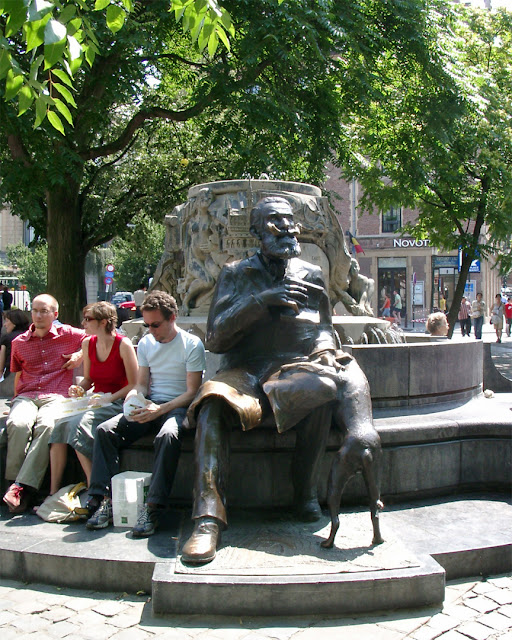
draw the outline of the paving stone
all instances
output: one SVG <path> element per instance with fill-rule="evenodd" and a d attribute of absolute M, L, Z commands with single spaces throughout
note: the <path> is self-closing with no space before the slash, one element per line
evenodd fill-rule
<path fill-rule="evenodd" d="M 0 611 L 0 627 L 8 624 L 12 620 L 16 617 L 16 614 L 11 611 L 4 610 Z"/>
<path fill-rule="evenodd" d="M 477 596 L 465 599 L 464 604 L 469 607 L 470 607 L 481 613 L 487 613 L 494 610 L 498 608 L 498 603 L 497 603 L 486 596 Z"/>
<path fill-rule="evenodd" d="M 407 617 L 407 614 L 401 614 L 400 617 L 393 617 L 390 619 L 382 619 L 377 622 L 378 626 L 402 632 L 408 634 L 412 632 L 428 622 L 431 616 L 415 616 Z"/>
<path fill-rule="evenodd" d="M 32 585 L 32 589 L 38 593 L 38 600 L 49 603 L 54 604 L 62 602 L 62 600 L 69 597 L 64 589 L 55 585 L 41 584 L 37 583 Z M 66 590 L 72 593 L 76 592 L 73 590 Z"/>
<path fill-rule="evenodd" d="M 19 639 L 19 630 L 13 627 L 2 627 L 1 632 L 2 630 L 2 640 L 10 640 L 15 638 Z"/>
<path fill-rule="evenodd" d="M 108 623 L 119 629 L 124 629 L 132 627 L 139 625 L 141 618 L 140 612 L 135 611 L 126 611 L 119 614 L 108 619 Z"/>
<path fill-rule="evenodd" d="M 147 631 L 152 634 L 151 637 L 153 638 L 162 637 L 166 640 L 187 640 L 192 637 L 188 634 L 185 634 L 182 629 L 177 629 L 170 626 L 160 626 L 150 627 L 152 626 L 139 625 L 139 628 Z M 195 639 L 198 636 L 194 636 Z M 244 632 L 247 633 L 247 630 Z"/>
<path fill-rule="evenodd" d="M 51 622 L 61 622 L 75 615 L 75 612 L 70 610 L 66 607 L 53 607 L 47 611 L 43 611 L 41 614 L 42 617 Z"/>
<path fill-rule="evenodd" d="M 458 598 L 462 597 L 473 589 L 479 582 L 465 578 L 464 579 L 454 580 L 447 583 L 445 587 L 445 603 L 452 602 Z"/>
<path fill-rule="evenodd" d="M 38 614 L 48 610 L 49 605 L 42 603 L 37 600 L 25 600 L 25 601 L 13 603 L 10 609 L 15 612 L 22 615 L 29 614 Z"/>
<path fill-rule="evenodd" d="M 109 600 L 105 600 L 98 603 L 92 607 L 92 611 L 93 611 L 107 617 L 112 617 L 127 609 L 130 605 L 123 601 Z"/>
<path fill-rule="evenodd" d="M 459 632 L 467 636 L 473 640 L 486 640 L 492 636 L 495 632 L 495 631 L 477 621 L 470 621 L 472 622 L 463 623 L 458 629 Z"/>
<path fill-rule="evenodd" d="M 489 583 L 494 585 L 499 588 L 512 589 L 512 576 L 506 574 L 499 576 L 494 576 L 488 579 Z"/>
<path fill-rule="evenodd" d="M 209 629 L 205 631 L 201 634 L 194 636 L 195 640 L 207 640 L 211 639 L 228 640 L 240 640 L 247 635 L 247 629 L 242 627 L 236 628 L 223 628 L 225 627 L 217 629 Z"/>
<path fill-rule="evenodd" d="M 91 610 L 87 610 L 75 614 L 74 616 L 69 619 L 72 623 L 77 625 L 81 627 L 86 627 L 91 626 L 105 622 L 105 617 Z"/>
<path fill-rule="evenodd" d="M 255 630 L 264 637 L 280 640 L 288 640 L 292 637 L 294 633 L 298 632 L 301 628 L 300 626 L 294 624 L 294 621 L 283 621 L 278 618 L 272 622 L 266 619 L 262 622 L 261 626 L 257 625 Z M 247 621 L 247 627 L 253 626 L 250 621 Z"/>
<path fill-rule="evenodd" d="M 490 591 L 496 590 L 496 586 L 491 583 L 487 581 L 483 581 L 476 584 L 472 591 L 477 594 L 486 594 Z"/>
<path fill-rule="evenodd" d="M 128 630 L 123 630 L 112 636 L 111 635 L 111 640 L 145 640 L 151 637 L 149 633 L 140 629 L 126 629 Z"/>
<path fill-rule="evenodd" d="M 333 640 L 368 640 L 369 637 L 373 640 L 398 640 L 402 639 L 404 634 L 398 631 L 370 624 L 348 624 L 341 626 L 326 626 L 322 624 L 298 631 L 294 634 L 292 634 L 293 640 Z"/>
<path fill-rule="evenodd" d="M 503 631 L 509 629 L 511 626 L 511 619 L 501 614 L 496 611 L 492 612 L 480 617 L 477 621 L 489 627 L 498 631 Z"/>
<path fill-rule="evenodd" d="M 512 590 L 502 589 L 494 589 L 494 590 L 487 592 L 486 596 L 501 605 L 512 604 Z"/>
<path fill-rule="evenodd" d="M 11 608 L 14 603 L 12 600 L 7 599 L 7 597 L 5 598 L 0 598 L 0 611 L 2 610 Z"/>
<path fill-rule="evenodd" d="M 428 626 L 442 633 L 451 629 L 457 626 L 458 621 L 443 613 L 441 613 L 434 616 L 428 621 L 427 626 Z"/>
<path fill-rule="evenodd" d="M 73 596 L 64 602 L 64 606 L 65 606 L 77 612 L 83 611 L 87 609 L 91 609 L 99 602 L 95 599 L 83 597 L 75 597 Z"/>
<path fill-rule="evenodd" d="M 70 621 L 64 620 L 66 621 L 60 621 L 53 624 L 47 628 L 47 633 L 54 638 L 63 638 L 67 636 L 72 636 L 74 637 L 76 633 L 80 631 L 78 626 L 69 622 Z"/>
<path fill-rule="evenodd" d="M 458 632 L 458 631 L 454 629 L 446 632 L 438 636 L 438 640 L 468 640 L 468 637 Z"/>
<path fill-rule="evenodd" d="M 107 640 L 113 636 L 118 632 L 118 629 L 112 626 L 109 622 L 105 621 L 105 622 L 98 624 L 85 628 L 81 628 L 80 632 L 85 640 Z"/>
<path fill-rule="evenodd" d="M 425 625 L 412 632 L 409 637 L 415 640 L 432 640 L 440 636 L 443 632 L 439 629 L 435 629 L 427 625 Z"/>
<path fill-rule="evenodd" d="M 63 621 L 75 615 L 75 612 L 65 607 L 57 606 L 59 607 L 53 607 L 50 609 L 41 613 L 42 617 L 54 623 Z"/>
<path fill-rule="evenodd" d="M 508 616 L 506 617 L 512 618 L 512 605 L 503 605 L 505 606 L 501 606 L 496 610 L 499 612 L 503 615 Z"/>
<path fill-rule="evenodd" d="M 41 618 L 40 616 L 27 614 L 29 615 L 25 615 L 17 616 L 9 625 L 15 627 L 22 632 L 27 633 L 32 633 L 32 632 L 42 630 L 46 627 L 51 624 L 50 622 Z"/>
<path fill-rule="evenodd" d="M 243 636 L 242 640 L 267 640 L 268 636 L 261 635 L 261 634 L 256 631 L 250 631 L 246 634 L 248 635 Z"/>
<path fill-rule="evenodd" d="M 38 598 L 39 592 L 26 588 L 21 585 L 19 585 L 18 589 L 10 590 L 8 599 L 14 602 L 23 602 Z"/>
<path fill-rule="evenodd" d="M 443 614 L 447 615 L 460 621 L 464 621 L 474 619 L 480 614 L 476 610 L 469 607 L 462 603 L 460 604 L 454 604 L 447 607 L 443 609 Z"/>

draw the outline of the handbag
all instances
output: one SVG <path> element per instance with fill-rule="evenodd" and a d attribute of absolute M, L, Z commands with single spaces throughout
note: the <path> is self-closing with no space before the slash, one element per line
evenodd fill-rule
<path fill-rule="evenodd" d="M 82 506 L 81 497 L 86 498 L 87 494 L 87 485 L 83 482 L 67 485 L 55 493 L 47 497 L 42 504 L 38 507 L 36 512 L 39 517 L 48 522 L 61 523 L 66 523 L 73 522 L 86 517 L 85 512 Z"/>

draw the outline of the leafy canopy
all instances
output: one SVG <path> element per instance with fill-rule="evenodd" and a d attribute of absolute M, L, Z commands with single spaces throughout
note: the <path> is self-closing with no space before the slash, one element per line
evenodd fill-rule
<path fill-rule="evenodd" d="M 429 237 L 433 245 L 445 250 L 463 250 L 463 261 L 456 296 L 453 302 L 454 316 L 449 323 L 453 327 L 471 261 L 479 256 L 498 261 L 508 270 L 512 262 L 509 252 L 504 252 L 512 227 L 512 57 L 512 14 L 503 10 L 493 11 L 459 9 L 455 11 L 441 6 L 436 18 L 441 60 L 447 73 L 443 84 L 427 77 L 418 68 L 417 73 L 403 78 L 392 61 L 387 65 L 389 81 L 380 84 L 385 104 L 372 100 L 365 112 L 360 112 L 346 124 L 346 134 L 339 152 L 339 161 L 347 177 L 357 177 L 364 187 L 365 195 L 361 204 L 362 210 L 385 210 L 399 203 L 419 210 L 418 220 L 402 230 L 418 238 Z"/>
<path fill-rule="evenodd" d="M 154 273 L 163 252 L 165 232 L 164 226 L 148 217 L 143 215 L 139 215 L 134 218 L 131 227 L 123 238 L 116 238 L 110 246 L 113 253 L 113 262 L 115 266 L 115 282 L 118 290 L 136 291 L 142 284 L 148 285 L 148 280 Z"/>
<path fill-rule="evenodd" d="M 16 245 L 8 245 L 6 250 L 9 261 L 11 265 L 16 265 L 16 272 L 20 282 L 26 286 L 31 298 L 42 293 L 46 292 L 47 284 L 47 247 L 45 243 L 41 243 L 32 248 L 26 246 L 20 243 Z"/>
<path fill-rule="evenodd" d="M 73 93 L 76 73 L 85 62 L 91 68 L 97 56 L 103 54 L 102 43 L 92 14 L 100 12 L 104 14 L 107 27 L 113 35 L 121 30 L 130 14 L 135 18 L 152 3 L 129 0 L 63 0 L 0 0 L 0 82 L 5 87 L 3 99 L 7 101 L 17 100 L 19 116 L 32 109 L 35 113 L 34 128 L 39 127 L 46 117 L 55 129 L 64 135 L 64 121 L 73 124 L 72 110 L 77 108 Z M 170 9 L 174 12 L 176 21 L 181 21 L 184 32 L 189 32 L 200 52 L 207 51 L 210 56 L 214 56 L 220 42 L 229 50 L 230 46 L 229 38 L 233 33 L 233 26 L 228 12 L 217 4 L 216 0 L 169 0 Z"/>

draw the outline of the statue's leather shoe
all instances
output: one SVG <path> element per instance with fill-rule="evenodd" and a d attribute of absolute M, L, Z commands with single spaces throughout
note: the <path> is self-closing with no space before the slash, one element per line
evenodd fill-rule
<path fill-rule="evenodd" d="M 314 522 L 318 520 L 322 517 L 322 512 L 319 504 L 317 499 L 310 499 L 310 500 L 298 503 L 297 503 L 295 512 L 297 519 L 304 522 Z"/>
<path fill-rule="evenodd" d="M 185 544 L 182 550 L 182 561 L 193 564 L 200 564 L 209 562 L 213 560 L 216 554 L 217 547 L 220 543 L 221 533 L 218 521 L 214 518 L 206 517 L 197 519 L 192 534 Z"/>

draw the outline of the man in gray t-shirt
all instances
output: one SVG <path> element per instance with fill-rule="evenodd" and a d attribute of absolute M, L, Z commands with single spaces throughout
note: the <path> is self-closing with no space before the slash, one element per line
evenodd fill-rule
<path fill-rule="evenodd" d="M 165 292 L 158 291 L 147 295 L 141 308 L 145 324 L 150 332 L 142 338 L 138 345 L 139 374 L 136 387 L 127 394 L 124 404 L 125 412 L 100 425 L 95 436 L 88 507 L 93 514 L 87 522 L 87 529 L 97 529 L 107 527 L 112 520 L 111 491 L 111 478 L 119 472 L 119 450 L 131 444 L 148 433 L 157 433 L 154 443 L 155 456 L 147 501 L 132 532 L 135 537 L 145 537 L 153 534 L 158 523 L 158 512 L 167 505 L 178 462 L 181 446 L 181 427 L 188 406 L 195 396 L 200 386 L 205 365 L 205 349 L 200 339 L 182 330 L 176 325 L 177 307 L 174 298 Z M 133 407 L 142 395 L 150 399 L 140 403 L 139 407 Z"/>

